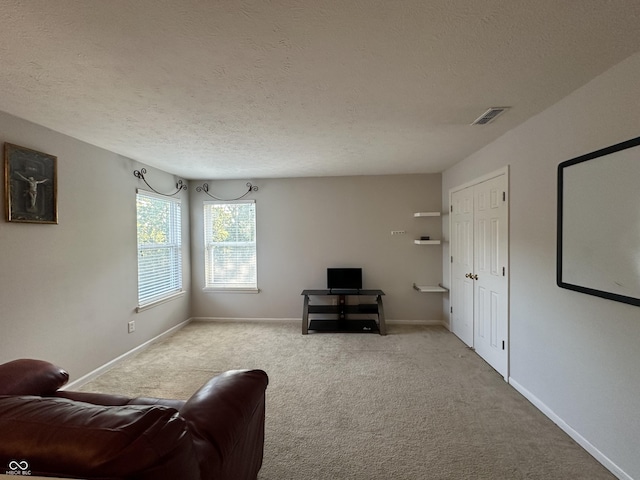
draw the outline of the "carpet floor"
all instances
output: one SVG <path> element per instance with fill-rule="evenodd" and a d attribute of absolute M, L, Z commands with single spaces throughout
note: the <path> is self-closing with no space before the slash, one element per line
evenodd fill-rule
<path fill-rule="evenodd" d="M 259 368 L 268 372 L 265 454 L 259 480 L 325 480 L 514 479 L 582 480 L 615 479 L 613 475 L 508 384 L 475 353 L 442 327 L 390 324 L 389 335 L 312 333 L 303 337 L 299 324 L 288 321 L 257 322 L 192 322 L 172 336 L 127 359 L 81 388 L 86 391 L 186 399 L 209 377 L 230 369 Z"/>

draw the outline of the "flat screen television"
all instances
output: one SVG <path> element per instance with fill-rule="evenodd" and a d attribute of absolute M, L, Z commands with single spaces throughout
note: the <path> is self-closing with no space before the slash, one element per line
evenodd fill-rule
<path fill-rule="evenodd" d="M 334 289 L 355 289 L 357 290 L 362 289 L 362 268 L 327 268 L 327 288 L 331 290 Z"/>

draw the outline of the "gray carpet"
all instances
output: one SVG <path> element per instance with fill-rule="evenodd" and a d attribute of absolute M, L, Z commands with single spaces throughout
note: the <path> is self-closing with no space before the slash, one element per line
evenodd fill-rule
<path fill-rule="evenodd" d="M 616 478 L 511 387 L 496 372 L 443 327 L 391 325 L 386 338 L 375 334 L 300 334 L 299 322 L 263 322 L 194 322 L 172 336 L 120 364 L 81 389 L 90 391 L 187 399 L 208 377 L 232 368 L 259 368 L 268 372 L 265 457 L 259 480 L 490 479 L 611 479 Z"/>

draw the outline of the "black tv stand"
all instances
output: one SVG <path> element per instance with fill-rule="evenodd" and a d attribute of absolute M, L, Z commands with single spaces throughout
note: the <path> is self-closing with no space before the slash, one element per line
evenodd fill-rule
<path fill-rule="evenodd" d="M 304 298 L 302 325 L 302 334 L 308 334 L 309 330 L 321 332 L 347 332 L 370 333 L 379 333 L 386 336 L 386 328 L 382 298 L 385 293 L 381 290 L 347 289 L 335 289 L 311 290 L 302 290 Z M 338 296 L 336 305 L 320 304 L 310 304 L 310 296 Z M 347 305 L 348 296 L 369 296 L 376 297 L 376 303 L 362 303 L 354 305 Z M 329 314 L 331 318 L 308 319 L 310 314 Z M 348 318 L 353 316 L 376 315 L 379 321 L 372 319 Z"/>
<path fill-rule="evenodd" d="M 332 289 L 328 289 L 328 293 L 325 295 L 361 295 L 361 293 L 362 289 L 348 289 L 330 288 Z M 317 292 L 319 290 L 305 290 L 308 291 L 315 291 Z"/>

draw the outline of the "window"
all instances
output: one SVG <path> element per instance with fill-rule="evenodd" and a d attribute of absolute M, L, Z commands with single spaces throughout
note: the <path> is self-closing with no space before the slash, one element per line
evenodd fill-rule
<path fill-rule="evenodd" d="M 179 199 L 167 198 L 154 195 L 148 192 L 138 191 L 136 198 L 137 212 L 138 279 L 138 300 L 139 308 L 163 300 L 176 294 L 182 292 L 182 255 L 181 232 L 181 205 Z"/>
<path fill-rule="evenodd" d="M 204 202 L 205 265 L 205 288 L 233 290 L 257 290 L 256 226 L 255 201 L 245 201 L 229 203 Z"/>

